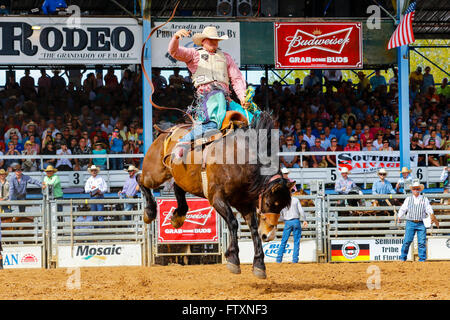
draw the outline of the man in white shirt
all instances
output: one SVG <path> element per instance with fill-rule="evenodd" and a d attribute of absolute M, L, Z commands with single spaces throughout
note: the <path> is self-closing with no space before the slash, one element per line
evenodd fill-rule
<path fill-rule="evenodd" d="M 432 222 L 439 228 L 439 223 L 433 214 L 433 210 L 428 199 L 419 193 L 424 189 L 424 185 L 419 183 L 419 179 L 415 179 L 411 186 L 412 195 L 406 198 L 398 213 L 397 224 L 404 215 L 406 220 L 405 235 L 401 252 L 400 260 L 406 261 L 408 254 L 409 248 L 414 238 L 415 233 L 417 232 L 419 261 L 426 261 L 426 228 L 423 220 L 429 216 L 430 216 Z"/>
<path fill-rule="evenodd" d="M 294 247 L 292 260 L 293 264 L 298 262 L 299 252 L 299 248 L 301 236 L 300 216 L 303 221 L 303 226 L 305 229 L 308 225 L 305 214 L 300 203 L 300 200 L 296 197 L 292 195 L 290 207 L 282 209 L 280 213 L 280 219 L 284 220 L 284 228 L 281 242 L 276 260 L 277 263 L 281 263 L 286 245 L 291 233 L 293 233 L 294 239 Z"/>
<path fill-rule="evenodd" d="M 86 182 L 85 187 L 85 192 L 90 194 L 90 199 L 104 199 L 104 194 L 107 190 L 107 185 L 105 181 L 102 177 L 98 175 L 100 168 L 92 165 L 88 170 L 91 175 Z M 91 211 L 103 211 L 104 207 L 104 204 L 90 204 Z M 104 221 L 103 216 L 97 216 L 97 221 Z"/>

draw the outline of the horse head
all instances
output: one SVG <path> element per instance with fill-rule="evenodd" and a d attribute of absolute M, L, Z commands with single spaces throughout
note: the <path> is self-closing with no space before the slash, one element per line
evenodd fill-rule
<path fill-rule="evenodd" d="M 271 241 L 275 238 L 281 210 L 286 207 L 289 207 L 291 202 L 291 189 L 295 184 L 295 182 L 290 182 L 279 175 L 276 175 L 274 180 L 270 181 L 268 186 L 260 196 L 257 211 L 259 220 L 258 231 L 261 238 L 265 243 Z"/>

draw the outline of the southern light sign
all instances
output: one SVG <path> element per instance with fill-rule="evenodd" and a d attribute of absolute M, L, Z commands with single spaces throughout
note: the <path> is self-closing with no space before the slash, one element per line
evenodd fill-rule
<path fill-rule="evenodd" d="M 0 21 L 0 64 L 10 65 L 85 64 L 139 64 L 142 45 L 142 33 L 141 28 L 135 19 L 127 18 L 112 19 L 106 18 L 80 18 L 75 25 L 73 19 L 65 17 L 3 17 Z"/>

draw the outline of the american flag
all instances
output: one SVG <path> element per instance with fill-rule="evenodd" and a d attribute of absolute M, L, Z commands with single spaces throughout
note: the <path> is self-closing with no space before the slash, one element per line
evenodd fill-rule
<path fill-rule="evenodd" d="M 416 2 L 414 2 L 409 5 L 400 23 L 391 37 L 387 48 L 388 50 L 393 48 L 402 46 L 411 43 L 415 41 L 413 32 L 412 23 L 414 16 L 416 6 Z"/>

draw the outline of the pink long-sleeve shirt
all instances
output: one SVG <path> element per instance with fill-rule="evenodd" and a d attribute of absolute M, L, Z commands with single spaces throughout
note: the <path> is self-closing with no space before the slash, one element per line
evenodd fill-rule
<path fill-rule="evenodd" d="M 200 57 L 199 53 L 196 49 L 192 48 L 186 48 L 179 45 L 179 40 L 175 35 L 171 40 L 169 44 L 168 51 L 171 56 L 175 59 L 186 63 L 188 69 L 194 74 L 197 69 Z M 230 78 L 232 86 L 238 98 L 242 101 L 245 99 L 246 83 L 238 67 L 230 55 L 224 52 L 226 58 L 228 71 L 228 77 Z M 209 86 L 209 84 L 202 84 L 196 89 L 200 92 L 204 92 Z M 220 84 L 227 93 L 230 93 L 229 84 L 228 84 L 218 82 L 216 83 Z"/>

